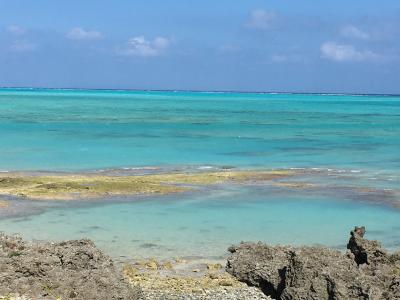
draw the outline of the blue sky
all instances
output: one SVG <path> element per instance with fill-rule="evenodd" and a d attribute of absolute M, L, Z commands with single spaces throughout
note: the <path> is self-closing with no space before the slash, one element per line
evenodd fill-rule
<path fill-rule="evenodd" d="M 158 0 L 137 1 L 133 0 L 73 0 L 63 1 L 41 0 L 0 0 L 0 86 L 13 86 L 88 88 L 175 89 L 264 91 L 324 92 L 385 93 L 400 93 L 400 0 L 338 0 L 334 1 L 318 0 L 278 0 L 274 1 L 230 0 Z"/>

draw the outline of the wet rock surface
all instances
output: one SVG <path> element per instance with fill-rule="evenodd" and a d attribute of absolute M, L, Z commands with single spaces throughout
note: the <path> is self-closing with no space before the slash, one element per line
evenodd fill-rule
<path fill-rule="evenodd" d="M 242 281 L 260 288 L 265 294 L 277 299 L 361 299 L 400 299 L 400 253 L 388 254 L 377 241 L 371 241 L 364 238 L 365 228 L 357 226 L 351 233 L 350 239 L 347 247 L 349 250 L 344 254 L 339 251 L 321 247 L 308 247 L 270 246 L 260 243 L 245 243 L 229 248 L 231 255 L 228 259 L 226 271 Z"/>
<path fill-rule="evenodd" d="M 20 238 L 8 236 L 0 233 L 0 296 L 5 296 L 18 294 L 29 299 L 102 299 L 106 300 L 117 299 L 142 299 L 141 289 L 131 286 L 125 282 L 121 274 L 116 268 L 110 258 L 95 247 L 94 243 L 89 240 L 80 240 L 57 243 L 32 243 L 24 242 Z"/>

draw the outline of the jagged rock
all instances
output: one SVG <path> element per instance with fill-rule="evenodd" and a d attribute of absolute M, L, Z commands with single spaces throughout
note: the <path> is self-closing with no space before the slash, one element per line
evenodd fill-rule
<path fill-rule="evenodd" d="M 267 295 L 275 297 L 282 293 L 283 283 L 282 277 L 284 274 L 288 265 L 291 254 L 292 248 L 288 247 L 282 247 L 278 246 L 274 247 L 265 245 L 260 242 L 256 244 L 252 243 L 243 243 L 236 247 L 232 246 L 227 250 L 233 254 L 228 260 L 226 270 L 240 280 L 245 282 L 251 285 L 260 287 Z"/>
<path fill-rule="evenodd" d="M 354 255 L 355 260 L 359 265 L 364 264 L 375 264 L 388 263 L 388 255 L 386 251 L 382 249 L 381 244 L 377 241 L 373 240 L 371 241 L 363 238 L 365 233 L 365 227 L 355 227 L 355 229 L 350 232 L 351 236 L 347 245 L 347 249 L 349 249 Z"/>
<path fill-rule="evenodd" d="M 7 236 L 0 233 L 0 296 L 15 294 L 24 295 L 34 299 L 99 299 L 109 300 L 114 299 L 141 299 L 141 293 L 139 289 L 132 287 L 122 279 L 122 274 L 117 271 L 111 259 L 95 247 L 94 243 L 89 240 L 80 240 L 57 243 L 26 243 L 19 238 Z"/>
<path fill-rule="evenodd" d="M 279 246 L 274 247 L 259 243 L 245 243 L 227 249 L 232 253 L 227 262 L 226 270 L 238 279 L 247 283 L 261 288 L 264 293 L 276 299 L 290 300 L 301 299 L 307 300 L 356 299 L 400 299 L 400 253 L 390 255 L 375 241 L 369 241 L 364 239 L 365 228 L 356 228 L 351 234 L 348 248 L 352 250 L 344 254 L 339 251 L 321 247 L 301 247 Z"/>

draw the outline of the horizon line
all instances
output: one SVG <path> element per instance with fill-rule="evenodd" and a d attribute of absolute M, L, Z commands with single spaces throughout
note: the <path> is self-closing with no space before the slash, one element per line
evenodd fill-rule
<path fill-rule="evenodd" d="M 77 91 L 109 91 L 142 92 L 178 92 L 201 93 L 226 93 L 249 94 L 282 94 L 305 95 L 331 95 L 366 96 L 400 96 L 400 94 L 388 93 L 389 94 L 381 93 L 367 93 L 345 92 L 305 92 L 295 91 L 297 92 L 289 91 L 257 91 L 235 90 L 218 90 L 184 89 L 151 89 L 129 88 L 76 88 L 54 87 L 40 87 L 18 86 L 0 86 L 0 90 L 3 89 L 9 89 L 32 90 L 54 90 Z"/>

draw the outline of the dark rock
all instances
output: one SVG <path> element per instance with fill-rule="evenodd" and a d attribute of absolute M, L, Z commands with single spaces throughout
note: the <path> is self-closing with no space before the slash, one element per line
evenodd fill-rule
<path fill-rule="evenodd" d="M 390 255 L 375 241 L 369 241 L 363 238 L 366 228 L 356 228 L 351 234 L 348 253 L 344 254 L 339 251 L 321 247 L 308 247 L 270 246 L 260 243 L 243 243 L 238 246 L 229 248 L 231 255 L 228 259 L 226 270 L 238 279 L 251 285 L 259 287 L 266 294 L 276 299 L 292 300 L 297 299 L 324 299 L 328 300 L 335 299 L 400 299 L 400 252 Z"/>
<path fill-rule="evenodd" d="M 347 249 L 349 249 L 354 255 L 355 260 L 359 265 L 363 264 L 380 263 L 387 263 L 388 256 L 387 251 L 383 250 L 379 242 L 373 240 L 371 241 L 363 238 L 365 231 L 365 227 L 355 227 L 355 229 L 350 232 L 351 236 L 347 245 Z"/>
<path fill-rule="evenodd" d="M 274 247 L 267 246 L 259 242 L 258 244 L 250 243 L 243 243 L 236 247 L 231 247 L 228 249 L 232 254 L 228 260 L 226 269 L 230 273 L 235 276 L 240 280 L 245 282 L 251 285 L 259 287 L 269 296 L 276 297 L 281 294 L 284 286 L 284 282 L 283 277 L 285 273 L 293 250 L 289 247 L 282 247 L 278 246 Z"/>
<path fill-rule="evenodd" d="M 121 274 L 114 265 L 111 259 L 95 247 L 94 243 L 89 240 L 80 240 L 57 243 L 26 243 L 19 238 L 7 236 L 0 233 L 0 296 L 12 294 L 24 295 L 34 299 L 86 299 L 141 299 L 141 293 L 139 289 L 132 287 L 124 281 Z"/>

